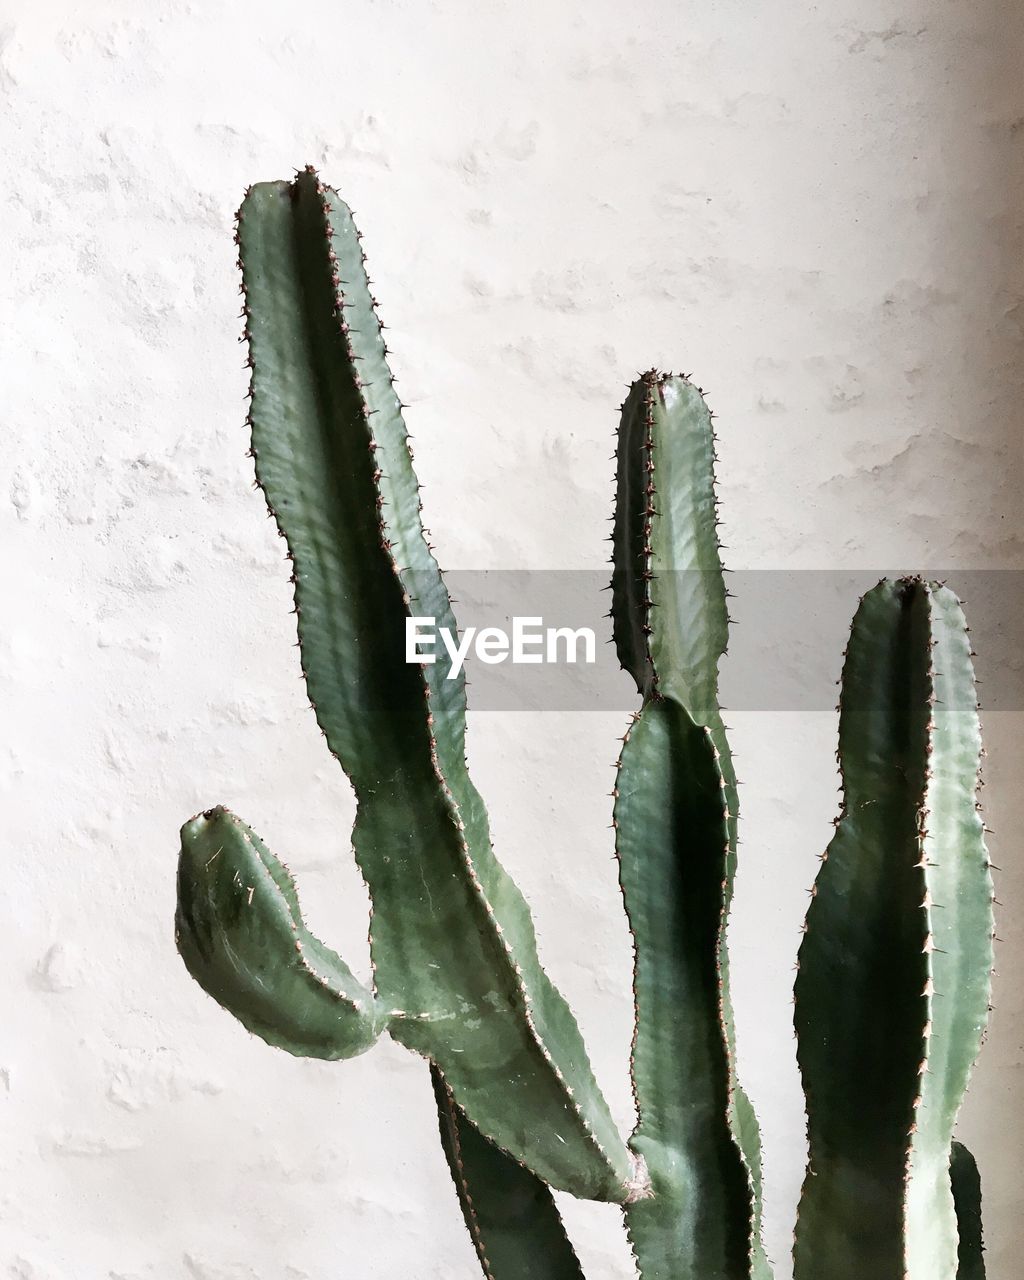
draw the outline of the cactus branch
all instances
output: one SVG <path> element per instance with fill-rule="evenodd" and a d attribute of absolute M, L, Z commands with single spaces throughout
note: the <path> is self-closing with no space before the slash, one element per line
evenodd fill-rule
<path fill-rule="evenodd" d="M 629 1194 L 635 1168 L 594 1080 L 573 1014 L 540 967 L 532 922 L 524 899 L 493 856 L 483 805 L 465 770 L 465 687 L 442 660 L 429 667 L 405 661 L 405 622 L 411 616 L 431 616 L 441 626 L 454 626 L 445 586 L 424 538 L 405 430 L 350 211 L 309 169 L 290 182 L 252 187 L 240 211 L 238 234 L 252 375 L 251 429 L 257 476 L 294 560 L 295 595 L 303 668 L 311 701 L 330 748 L 353 783 L 359 805 L 352 844 L 375 907 L 371 943 L 377 988 L 394 1038 L 438 1065 L 463 1110 L 485 1134 L 552 1184 L 584 1197 L 622 1200 Z"/>
<path fill-rule="evenodd" d="M 648 1158 L 654 1196 L 627 1206 L 627 1223 L 643 1280 L 716 1275 L 731 1278 L 771 1276 L 761 1241 L 760 1139 L 753 1111 L 737 1080 L 726 932 L 736 865 L 736 781 L 717 698 L 718 663 L 726 647 L 728 619 L 715 516 L 713 433 L 710 414 L 699 390 L 687 380 L 650 371 L 634 383 L 622 408 L 617 457 L 617 496 L 613 540 L 613 628 L 620 663 L 634 678 L 645 703 L 622 751 L 617 782 L 616 827 L 621 884 L 634 938 L 636 1018 L 632 1078 L 640 1119 L 630 1145 Z"/>
<path fill-rule="evenodd" d="M 976 798 L 980 742 L 976 696 L 963 615 L 953 594 L 940 585 L 909 579 L 882 582 L 864 597 L 855 617 L 843 671 L 839 743 L 844 792 L 842 815 L 817 877 L 800 952 L 795 1014 L 800 1065 L 807 1098 L 809 1158 L 795 1245 L 796 1280 L 828 1274 L 838 1280 L 871 1274 L 883 1280 L 956 1280 L 957 1226 L 949 1173 L 952 1128 L 987 1017 L 991 963 L 992 885 Z"/>
<path fill-rule="evenodd" d="M 615 809 L 622 887 L 636 944 L 635 969 L 636 1032 L 631 1066 L 640 1119 L 630 1143 L 646 1160 L 655 1194 L 626 1208 L 629 1230 L 643 1280 L 696 1280 L 707 1275 L 734 1278 L 750 1276 L 751 1193 L 742 1155 L 728 1125 L 730 1063 L 721 1018 L 721 991 L 717 960 L 728 844 L 727 819 L 715 749 L 705 728 L 696 725 L 673 698 L 650 701 L 632 727 L 622 751 Z"/>
<path fill-rule="evenodd" d="M 583 1272 L 565 1230 L 548 1186 L 531 1172 L 487 1140 L 462 1112 L 437 1067 L 431 1067 L 431 1077 L 438 1109 L 441 1141 L 467 1226 L 486 1280 L 583 1280 Z"/>
<path fill-rule="evenodd" d="M 220 807 L 192 819 L 182 827 L 175 939 L 188 971 L 203 988 L 249 1030 L 271 1044 L 296 1055 L 327 1059 L 347 1058 L 365 1051 L 376 1041 L 386 1022 L 373 994 L 356 979 L 342 959 L 312 935 L 303 923 L 295 887 L 288 872 L 250 828 Z"/>

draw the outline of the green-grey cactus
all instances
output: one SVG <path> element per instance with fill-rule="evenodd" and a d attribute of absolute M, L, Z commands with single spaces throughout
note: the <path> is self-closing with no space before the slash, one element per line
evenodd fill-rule
<path fill-rule="evenodd" d="M 977 798 L 981 738 L 969 639 L 959 601 L 939 584 L 913 579 L 882 582 L 864 597 L 853 623 L 842 676 L 839 749 L 844 791 L 843 811 L 817 877 L 799 955 L 795 1017 L 808 1114 L 809 1160 L 794 1248 L 797 1280 L 875 1276 L 880 1280 L 955 1280 L 959 1233 L 950 1171 L 952 1129 L 988 1016 L 993 931 L 991 874 Z"/>
<path fill-rule="evenodd" d="M 572 1013 L 541 967 L 527 903 L 493 856 L 484 807 L 465 766 L 465 679 L 443 657 L 426 666 L 406 659 L 406 619 L 425 616 L 455 634 L 451 603 L 424 533 L 407 435 L 351 212 L 309 169 L 290 182 L 263 183 L 248 191 L 237 224 L 253 397 L 249 418 L 256 473 L 291 559 L 303 676 L 326 743 L 352 782 L 359 805 L 352 844 L 372 900 L 370 987 L 304 926 L 293 878 L 253 831 L 222 807 L 205 811 L 181 829 L 176 940 L 190 974 L 252 1033 L 295 1054 L 336 1060 L 367 1051 L 384 1031 L 429 1062 L 441 1143 L 486 1280 L 583 1280 L 550 1189 L 621 1203 L 642 1280 L 771 1280 L 761 1236 L 761 1157 L 757 1120 L 738 1080 L 726 934 L 737 861 L 737 785 L 717 692 L 729 621 L 717 532 L 712 420 L 701 391 L 685 378 L 648 372 L 633 385 L 622 408 L 618 438 L 612 615 L 616 651 L 643 699 L 620 751 L 613 815 L 619 876 L 634 943 L 635 1032 L 630 1066 L 639 1121 L 628 1144 L 622 1141 L 594 1078 Z M 984 1280 L 979 1181 L 973 1158 L 951 1133 L 988 1013 L 993 893 L 976 797 L 980 735 L 969 644 L 960 605 L 947 589 L 915 579 L 882 583 L 860 603 L 845 663 L 839 728 L 845 807 L 817 880 L 800 955 L 796 1012 L 811 1153 L 796 1239 L 797 1280 Z"/>
<path fill-rule="evenodd" d="M 642 1280 L 736 1280 L 771 1276 L 761 1241 L 760 1141 L 754 1113 L 736 1078 L 734 1032 L 725 934 L 736 866 L 737 793 L 732 761 L 717 698 L 719 662 L 727 646 L 728 610 L 717 532 L 712 419 L 699 389 L 686 379 L 651 372 L 635 382 L 623 406 L 618 443 L 612 617 L 620 662 L 634 677 L 645 704 L 625 739 L 617 777 L 614 813 L 621 882 L 635 945 L 636 1024 L 631 1069 L 639 1121 L 630 1145 L 647 1161 L 654 1195 L 627 1206 L 627 1223 Z"/>

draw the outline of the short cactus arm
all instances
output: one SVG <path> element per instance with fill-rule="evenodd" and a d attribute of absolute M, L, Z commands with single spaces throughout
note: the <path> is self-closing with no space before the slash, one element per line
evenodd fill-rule
<path fill-rule="evenodd" d="M 613 540 L 613 625 L 619 661 L 635 677 L 641 695 L 656 690 L 676 697 L 696 722 L 719 728 L 718 667 L 728 641 L 728 607 L 718 537 L 714 472 L 715 448 L 711 414 L 699 389 L 686 378 L 649 372 L 633 383 L 622 409 L 617 452 L 617 490 Z"/>
<path fill-rule="evenodd" d="M 251 425 L 257 475 L 292 555 L 303 669 L 319 723 L 355 789 L 359 808 L 352 842 L 375 907 L 371 940 L 379 998 L 389 1015 L 391 1036 L 438 1064 L 460 1104 L 479 1129 L 554 1185 L 587 1198 L 623 1200 L 635 1176 L 633 1163 L 593 1077 L 577 1025 L 564 1001 L 539 966 L 532 922 L 523 897 L 493 856 L 483 806 L 464 768 L 464 686 L 443 660 L 427 667 L 405 661 L 406 619 L 426 615 L 452 627 L 449 600 L 420 528 L 415 478 L 351 215 L 340 199 L 308 171 L 291 183 L 261 184 L 250 191 L 240 212 L 239 237 L 252 376 Z"/>
<path fill-rule="evenodd" d="M 529 1170 L 488 1141 L 462 1112 L 437 1067 L 431 1067 L 431 1077 L 438 1109 L 441 1141 L 467 1227 L 486 1280 L 583 1280 L 583 1272 L 565 1231 L 549 1187 Z"/>
<path fill-rule="evenodd" d="M 272 855 L 258 836 L 227 811 L 219 808 L 191 819 L 182 829 L 176 942 L 188 969 L 198 983 L 249 1030 L 271 1044 L 297 1055 L 331 1060 L 352 1056 L 372 1046 L 386 1020 L 373 995 L 356 980 L 342 960 L 311 934 L 303 923 L 295 886 L 286 868 Z M 429 1068 L 439 1115 L 441 1141 L 469 1232 L 487 1280 L 583 1280 L 583 1275 L 548 1186 L 532 1172 L 483 1137 L 462 1112 L 437 1067 Z"/>
<path fill-rule="evenodd" d="M 175 935 L 179 951 L 194 980 L 249 1030 L 269 1043 L 297 1055 L 331 1060 L 355 1056 L 372 1046 L 386 1023 L 373 994 L 356 979 L 344 961 L 312 935 L 303 923 L 295 887 L 286 868 L 274 857 L 256 834 L 228 811 L 219 808 L 195 817 L 182 827 Z"/>
<path fill-rule="evenodd" d="M 634 383 L 623 407 L 619 431 L 612 612 L 619 661 L 634 677 L 645 702 L 622 753 L 617 784 L 616 821 L 622 885 L 635 942 L 636 1023 L 633 1076 L 640 1121 L 631 1145 L 649 1157 L 654 1195 L 627 1208 L 628 1225 L 643 1280 L 712 1275 L 761 1278 L 771 1275 L 760 1237 L 760 1139 L 752 1109 L 735 1076 L 735 1046 L 725 931 L 736 865 L 736 785 L 717 697 L 718 665 L 727 641 L 727 602 L 717 536 L 712 422 L 700 391 L 685 379 L 649 373 Z"/>
<path fill-rule="evenodd" d="M 980 1177 L 974 1157 L 963 1144 L 953 1141 L 951 1151 L 950 1174 L 951 1188 L 956 1214 L 958 1236 L 956 1280 L 986 1280 L 982 1224 L 982 1198 Z"/>
<path fill-rule="evenodd" d="M 837 1280 L 872 1274 L 882 1280 L 954 1280 L 957 1269 L 957 1224 L 949 1171 L 952 1127 L 987 1016 L 991 947 L 992 885 L 975 803 L 980 739 L 969 647 L 960 607 L 947 589 L 915 579 L 881 583 L 865 596 L 854 620 L 843 671 L 839 747 L 844 789 L 843 813 L 819 871 L 801 945 L 796 990 L 798 1053 L 807 1098 L 809 1159 L 796 1236 L 796 1280 L 827 1275 Z"/>

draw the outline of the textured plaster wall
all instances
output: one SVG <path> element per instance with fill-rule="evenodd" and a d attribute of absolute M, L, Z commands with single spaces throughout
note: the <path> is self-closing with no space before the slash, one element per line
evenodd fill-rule
<path fill-rule="evenodd" d="M 245 184 L 313 160 L 350 197 L 363 225 L 414 435 L 429 519 L 443 563 L 455 567 L 598 567 L 611 495 L 609 445 L 623 383 L 652 362 L 697 373 L 720 419 L 721 487 L 733 566 L 879 569 L 1021 567 L 1022 9 L 1012 0 L 843 0 L 839 3 L 467 2 L 120 3 L 7 0 L 0 21 L 3 330 L 0 357 L 0 663 L 4 1014 L 0 1020 L 0 1274 L 23 1280 L 321 1280 L 408 1275 L 464 1280 L 478 1273 L 439 1154 L 423 1066 L 388 1045 L 340 1067 L 293 1061 L 248 1037 L 192 985 L 174 954 L 171 927 L 176 830 L 183 817 L 217 800 L 237 808 L 295 866 L 313 925 L 365 968 L 365 896 L 347 855 L 352 803 L 304 704 L 284 564 L 246 461 L 232 215 Z M 475 714 L 470 759 L 491 806 L 499 851 L 534 903 L 544 956 L 577 1010 L 618 1118 L 628 1128 L 629 946 L 614 880 L 607 797 L 622 714 Z M 745 788 L 743 867 L 733 926 L 743 1069 L 765 1125 L 769 1246 L 784 1280 L 803 1150 L 788 998 L 805 895 L 837 805 L 832 714 L 733 716 Z M 996 1016 L 962 1125 L 985 1174 L 992 1280 L 1011 1280 L 1020 1254 L 1024 971 L 1020 713 L 989 716 L 988 803 L 1003 904 Z M 565 1203 L 591 1280 L 620 1280 L 633 1274 L 614 1208 Z M 756 658 L 757 635 L 737 635 L 732 663 Z"/>

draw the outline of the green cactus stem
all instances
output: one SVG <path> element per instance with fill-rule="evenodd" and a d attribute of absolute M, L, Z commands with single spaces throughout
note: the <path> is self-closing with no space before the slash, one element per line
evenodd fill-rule
<path fill-rule="evenodd" d="M 635 1030 L 631 1073 L 639 1118 L 630 1146 L 647 1161 L 654 1195 L 626 1206 L 627 1224 L 642 1280 L 763 1280 L 771 1274 L 761 1241 L 760 1138 L 752 1109 L 736 1078 L 734 1033 L 725 935 L 736 865 L 736 784 L 717 696 L 718 664 L 727 644 L 728 613 L 717 534 L 712 421 L 700 391 L 686 379 L 651 372 L 634 383 L 623 407 L 619 433 L 612 614 L 619 661 L 635 678 L 644 704 L 623 745 L 616 786 L 615 821 L 621 884 L 635 944 Z"/>
<path fill-rule="evenodd" d="M 839 746 L 844 795 L 842 813 L 816 880 L 799 955 L 795 1013 L 799 1059 L 807 1100 L 809 1156 L 795 1243 L 796 1279 L 956 1280 L 958 1265 L 957 1214 L 950 1174 L 952 1129 L 987 1020 L 992 959 L 992 882 L 977 799 L 981 738 L 969 639 L 960 604 L 947 588 L 917 579 L 882 582 L 864 597 L 854 619 L 842 677 Z"/>
<path fill-rule="evenodd" d="M 749 1277 L 752 1200 L 748 1174 L 728 1123 L 730 1062 L 721 1017 L 717 957 L 729 836 L 719 768 L 709 735 L 673 699 L 652 700 L 630 729 L 620 759 L 615 811 L 622 884 L 635 941 L 636 1030 L 632 1066 L 640 1122 L 631 1143 L 646 1159 L 655 1195 L 627 1208 L 627 1222 L 643 1280 Z"/>
<path fill-rule="evenodd" d="M 303 923 L 295 886 L 286 868 L 273 856 L 256 834 L 227 810 L 218 808 L 192 818 L 182 829 L 182 850 L 178 865 L 176 941 L 189 973 L 210 995 L 258 1037 L 293 1054 L 331 1060 L 356 1056 L 370 1047 L 382 1032 L 385 1021 L 372 993 L 357 980 L 343 960 L 311 934 Z"/>
<path fill-rule="evenodd" d="M 438 1109 L 441 1140 L 466 1224 L 487 1280 L 583 1280 L 583 1274 L 548 1186 L 524 1166 L 493 1145 L 466 1118 L 437 1068 L 431 1067 L 431 1077 Z"/>
<path fill-rule="evenodd" d="M 594 1079 L 576 1021 L 539 964 L 533 925 L 525 900 L 492 853 L 486 814 L 465 765 L 465 691 L 444 660 L 427 666 L 405 661 L 406 619 L 422 615 L 455 631 L 448 595 L 420 524 L 419 497 L 404 424 L 352 214 L 309 169 L 290 181 L 251 187 L 239 213 L 238 235 L 252 380 L 250 422 L 257 477 L 292 558 L 302 667 L 319 726 L 355 789 L 358 806 L 352 846 L 373 900 L 371 947 L 377 995 L 393 1038 L 438 1065 L 464 1112 L 481 1131 L 551 1184 L 582 1197 L 622 1201 L 631 1193 L 637 1170 Z"/>

